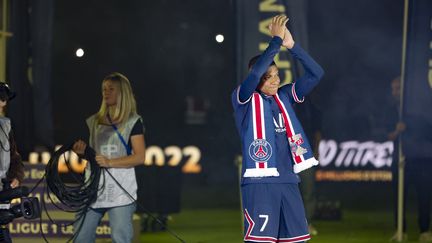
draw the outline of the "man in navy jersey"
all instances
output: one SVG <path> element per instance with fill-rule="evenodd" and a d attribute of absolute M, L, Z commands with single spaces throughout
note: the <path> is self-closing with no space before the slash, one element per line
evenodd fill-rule
<path fill-rule="evenodd" d="M 244 242 L 302 242 L 310 239 L 304 208 L 298 186 L 299 180 L 297 173 L 318 164 L 307 138 L 290 104 L 303 102 L 304 98 L 320 80 L 324 73 L 321 67 L 295 42 L 286 26 L 288 19 L 285 15 L 278 15 L 273 18 L 269 27 L 272 38 L 266 50 L 259 56 L 252 58 L 249 64 L 249 73 L 246 79 L 232 92 L 232 102 L 235 114 L 236 125 L 241 137 L 243 159 L 241 185 L 244 216 Z M 273 60 L 282 46 L 287 48 L 292 55 L 302 63 L 306 73 L 293 83 L 279 88 L 280 80 L 277 67 Z"/>

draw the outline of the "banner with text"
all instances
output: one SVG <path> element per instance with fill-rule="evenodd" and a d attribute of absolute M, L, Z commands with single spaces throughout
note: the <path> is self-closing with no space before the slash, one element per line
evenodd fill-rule
<path fill-rule="evenodd" d="M 330 140 L 321 140 L 319 146 L 319 166 L 316 172 L 316 177 L 317 181 L 391 181 L 392 177 L 391 173 L 392 157 L 394 146 L 392 141 L 381 142 L 371 141 L 358 141 L 354 140 L 348 141 L 339 141 L 328 139 Z"/>

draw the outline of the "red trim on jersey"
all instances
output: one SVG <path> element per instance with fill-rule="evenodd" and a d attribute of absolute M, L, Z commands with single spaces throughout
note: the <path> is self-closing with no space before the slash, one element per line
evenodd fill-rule
<path fill-rule="evenodd" d="M 295 237 L 289 238 L 284 238 L 278 239 L 277 243 L 278 242 L 282 242 L 286 243 L 291 242 L 289 243 L 296 242 L 310 240 L 311 238 L 309 234 L 307 234 L 307 235 Z"/>
<path fill-rule="evenodd" d="M 264 129 L 262 124 L 261 115 L 262 110 L 261 105 L 259 94 L 255 93 L 254 95 L 255 111 L 256 109 L 255 115 L 256 125 L 257 137 L 254 139 L 262 139 L 263 137 L 263 129 Z"/>
<path fill-rule="evenodd" d="M 293 98 L 296 103 L 300 103 L 304 102 L 304 96 L 302 100 L 299 99 L 296 93 L 295 88 L 295 82 L 292 86 L 292 91 L 291 89 L 293 97 Z"/>

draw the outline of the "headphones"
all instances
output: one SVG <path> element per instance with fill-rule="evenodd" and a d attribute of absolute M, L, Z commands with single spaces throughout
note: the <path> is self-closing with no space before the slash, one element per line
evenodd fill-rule
<path fill-rule="evenodd" d="M 0 100 L 5 101 L 9 101 L 16 97 L 16 92 L 11 91 L 11 90 L 8 85 L 4 82 L 0 82 Z"/>

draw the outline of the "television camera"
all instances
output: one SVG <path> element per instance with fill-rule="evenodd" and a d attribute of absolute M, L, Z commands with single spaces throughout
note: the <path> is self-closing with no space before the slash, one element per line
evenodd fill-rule
<path fill-rule="evenodd" d="M 7 225 L 11 222 L 16 218 L 23 217 L 26 219 L 34 219 L 40 217 L 40 210 L 39 201 L 37 197 L 28 197 L 29 191 L 27 187 L 22 186 L 12 189 L 10 186 L 10 182 L 5 179 L 2 179 L 3 189 L 0 193 L 0 242 L 11 242 Z M 10 203 L 12 200 L 17 198 L 21 199 L 20 203 L 12 206 Z"/>

